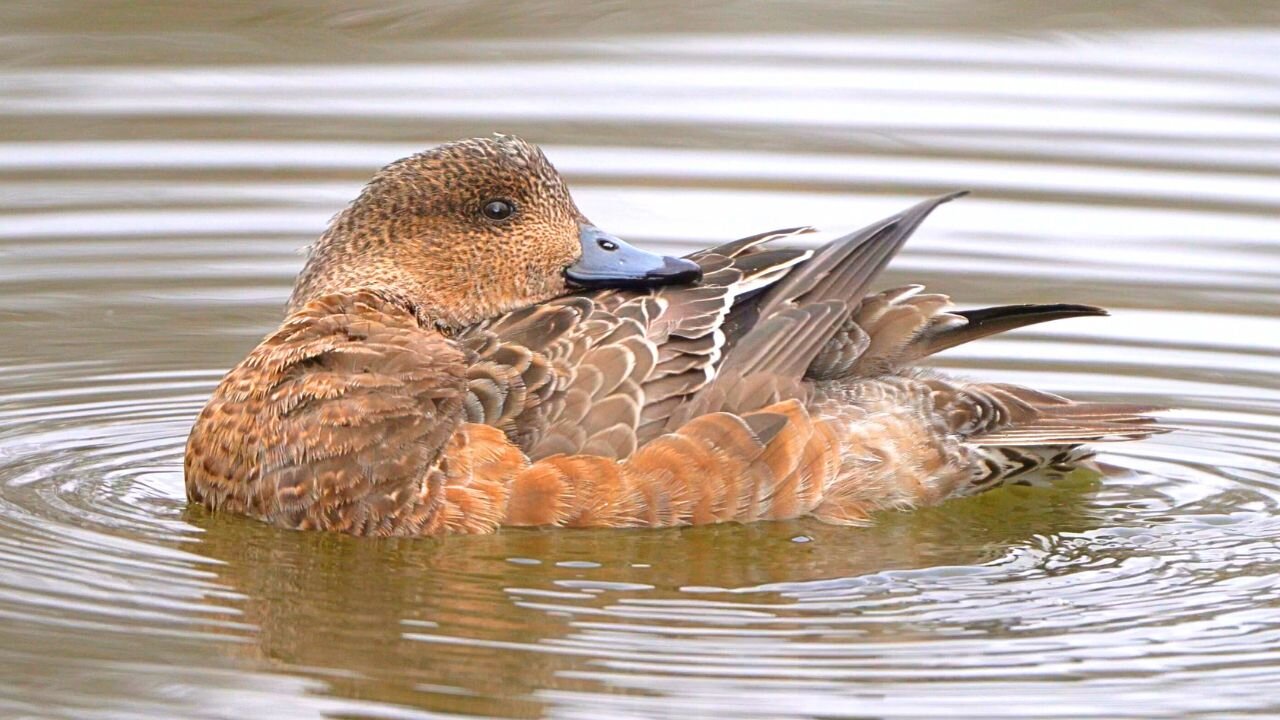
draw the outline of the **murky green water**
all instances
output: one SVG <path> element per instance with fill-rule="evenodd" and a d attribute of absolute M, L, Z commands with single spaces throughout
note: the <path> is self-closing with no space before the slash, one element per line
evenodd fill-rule
<path fill-rule="evenodd" d="M 554 716 L 563 718 L 642 717 L 1236 717 L 1280 712 L 1280 11 L 1260 3 L 982 3 L 676 4 L 642 13 L 619 4 L 279 2 L 241 4 L 50 2 L 0 5 L 0 717 L 45 718 Z M 439 141 L 498 130 L 542 142 L 597 224 L 653 247 L 690 248 L 777 226 L 862 224 L 943 189 L 976 191 L 933 217 L 885 282 L 922 281 L 968 305 L 1030 301 L 1094 302 L 1114 309 L 1114 318 L 1067 321 L 958 349 L 940 358 L 945 368 L 1074 394 L 1173 405 L 1186 431 L 1104 450 L 1109 478 L 1075 478 L 1051 490 L 1012 489 L 851 530 L 805 522 L 654 532 L 516 532 L 432 541 L 364 541 L 282 531 L 185 509 L 180 458 L 188 426 L 217 379 L 277 322 L 303 247 L 380 164 Z"/>

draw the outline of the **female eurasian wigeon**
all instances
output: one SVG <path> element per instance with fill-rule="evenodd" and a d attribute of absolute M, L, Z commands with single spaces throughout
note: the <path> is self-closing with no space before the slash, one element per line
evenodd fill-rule
<path fill-rule="evenodd" d="M 812 516 L 836 523 L 863 523 L 877 510 L 925 505 L 981 491 L 1033 472 L 1062 473 L 1088 456 L 1079 442 L 1141 438 L 1157 431 L 1141 406 L 1079 402 L 1013 385 L 960 382 L 912 366 L 935 352 L 988 335 L 1052 319 L 1106 314 L 1084 305 L 1020 305 L 950 313 L 948 298 L 912 285 L 868 295 L 871 282 L 928 214 L 955 194 L 930 200 L 810 252 L 768 246 L 805 229 L 760 234 L 678 259 L 650 254 L 594 227 L 578 210 L 563 181 L 538 148 L 514 136 L 457 141 L 396 162 L 381 170 L 317 241 L 294 289 L 285 321 L 222 380 L 191 431 L 184 462 L 188 497 L 212 510 L 244 514 L 284 527 L 372 535 L 491 533 L 501 526 L 650 527 Z"/>

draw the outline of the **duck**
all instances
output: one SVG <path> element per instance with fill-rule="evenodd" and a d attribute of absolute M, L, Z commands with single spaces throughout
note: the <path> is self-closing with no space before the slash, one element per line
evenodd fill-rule
<path fill-rule="evenodd" d="M 280 324 L 220 381 L 190 430 L 183 463 L 189 503 L 287 528 L 374 537 L 496 533 L 500 528 L 651 528 L 803 518 L 848 525 L 871 524 L 878 513 L 929 506 L 1013 483 L 1050 482 L 1091 461 L 1088 443 L 1142 439 L 1162 431 L 1147 406 L 1077 401 L 1022 386 L 949 377 L 922 364 L 939 351 L 1045 321 L 1108 314 L 1090 304 L 1026 304 L 957 311 L 948 297 L 914 285 L 873 290 L 879 274 L 933 210 L 964 193 L 937 196 L 809 251 L 793 246 L 811 227 L 765 232 L 676 258 L 647 252 L 597 227 L 578 209 L 563 179 L 538 147 L 512 134 L 448 142 L 381 168 L 311 247 Z"/>

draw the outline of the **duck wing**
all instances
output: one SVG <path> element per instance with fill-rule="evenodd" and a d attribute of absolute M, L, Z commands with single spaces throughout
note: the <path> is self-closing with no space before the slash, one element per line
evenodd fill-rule
<path fill-rule="evenodd" d="M 867 295 L 869 286 L 933 209 L 965 193 L 953 193 L 924 201 L 898 214 L 841 237 L 815 251 L 770 248 L 769 242 L 810 232 L 810 228 L 794 228 L 755 235 L 689 255 L 703 268 L 704 280 L 696 285 L 644 290 L 605 290 L 566 297 L 514 312 L 462 332 L 457 339 L 476 354 L 469 370 L 467 421 L 497 426 L 534 461 L 558 454 L 627 458 L 650 441 L 703 415 L 724 412 L 741 416 L 790 399 L 806 402 L 821 383 L 846 382 L 906 371 L 911 364 L 940 350 L 1006 330 L 1055 319 L 1106 314 L 1102 309 L 1083 305 L 1023 305 L 955 312 L 945 295 L 923 293 L 918 285 Z M 1031 415 L 1042 438 L 1056 427 L 1062 437 L 1101 436 L 1143 411 L 1128 405 L 1104 409 L 1082 410 L 1071 421 L 1057 404 L 1022 403 L 1042 409 L 1029 415 L 995 409 L 989 418 L 1023 417 L 1022 425 L 988 422 L 983 432 L 990 442 L 1014 441 L 1013 427 L 1032 437 Z M 968 386 L 948 407 L 973 411 L 1010 402 L 1012 390 L 985 394 Z M 1097 432 L 1088 433 L 1083 420 L 1087 415 Z"/>
<path fill-rule="evenodd" d="M 625 463 L 625 477 L 637 479 L 639 486 L 663 488 L 673 478 L 674 491 L 646 506 L 664 508 L 692 500 L 692 509 L 677 516 L 695 521 L 794 517 L 819 509 L 843 473 L 848 432 L 865 413 L 856 407 L 842 408 L 836 417 L 813 411 L 809 402 L 814 386 L 803 375 L 830 340 L 878 273 L 932 210 L 955 195 L 934 199 L 837 240 L 787 269 L 786 275 L 756 293 L 739 298 L 721 326 L 725 337 L 723 359 L 713 367 L 715 376 L 671 409 L 663 426 L 665 433 L 646 445 Z M 748 436 L 755 441 L 721 442 L 717 437 L 733 438 L 732 427 L 745 421 L 756 422 Z M 848 504 L 836 502 L 842 519 L 866 519 Z M 745 458 L 743 466 L 725 474 L 726 463 Z M 750 249 L 734 258 L 750 258 Z"/>
<path fill-rule="evenodd" d="M 699 415 L 715 411 L 747 412 L 790 397 L 804 397 L 809 389 L 803 381 L 808 370 L 830 344 L 845 345 L 851 336 L 854 343 L 841 351 L 855 357 L 868 346 L 863 335 L 836 337 L 868 287 L 930 213 L 942 204 L 965 194 L 958 192 L 926 200 L 902 212 L 834 240 L 797 265 L 762 294 L 735 307 L 728 321 L 727 350 L 713 382 L 709 383 L 669 418 L 668 431 Z"/>
<path fill-rule="evenodd" d="M 933 209 L 963 193 L 927 200 L 899 214 L 833 241 L 816 252 L 765 247 L 772 241 L 811 232 L 807 227 L 765 232 L 690 255 L 705 273 L 701 284 L 648 290 L 606 290 L 565 297 L 508 314 L 461 332 L 457 339 L 476 354 L 469 371 L 468 421 L 498 426 L 534 460 L 556 454 L 590 453 L 617 458 L 628 457 L 637 447 L 703 414 L 724 411 L 743 413 L 806 394 L 804 373 L 848 319 L 856 299 Z"/>
<path fill-rule="evenodd" d="M 832 241 L 759 296 L 740 302 L 726 322 L 726 350 L 715 379 L 673 413 L 665 428 L 670 431 L 700 414 L 723 410 L 742 414 L 790 398 L 807 399 L 836 385 L 912 373 L 911 365 L 942 350 L 1007 331 L 1057 319 L 1108 315 L 1101 307 L 1072 304 L 1025 304 L 956 311 L 947 295 L 923 292 L 923 285 L 910 285 L 867 295 L 869 286 L 929 214 L 940 205 L 965 194 L 958 192 L 923 201 L 899 214 Z M 1016 385 L 964 383 L 935 378 L 929 381 L 934 407 L 947 421 L 948 430 L 977 446 L 1034 446 L 1137 439 L 1164 431 L 1146 414 L 1160 408 L 1129 404 L 1079 402 Z"/>
<path fill-rule="evenodd" d="M 809 255 L 805 250 L 761 249 L 762 243 L 809 229 L 800 228 L 753 236 L 693 255 L 705 273 L 701 284 L 641 291 L 604 290 L 561 298 L 520 310 L 461 332 L 456 339 L 474 355 L 468 371 L 467 421 L 498 426 L 534 460 L 557 454 L 586 454 L 623 459 L 662 432 L 670 412 L 713 380 L 725 346 L 724 322 L 739 299 L 766 289 Z"/>

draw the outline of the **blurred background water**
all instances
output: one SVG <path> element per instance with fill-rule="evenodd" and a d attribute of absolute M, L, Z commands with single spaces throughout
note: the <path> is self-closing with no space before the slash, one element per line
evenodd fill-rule
<path fill-rule="evenodd" d="M 330 2 L 202 3 L 49 0 L 0 4 L 0 717 L 80 718 L 413 717 L 1038 717 L 1230 718 L 1280 713 L 1280 61 L 1280 5 L 1250 2 L 784 2 L 774 3 Z M 597 224 L 647 246 L 679 251 L 774 227 L 863 224 L 941 190 L 975 191 L 932 217 L 883 282 L 922 281 L 968 305 L 1037 301 L 1102 303 L 1115 317 L 1063 322 L 960 348 L 937 364 L 974 377 L 1009 379 L 1064 393 L 1174 405 L 1183 432 L 1104 450 L 1107 478 L 1076 477 L 1050 489 L 1015 488 L 850 530 L 802 522 L 655 532 L 516 532 L 432 541 L 362 541 L 282 531 L 185 509 L 180 458 L 189 424 L 218 378 L 277 323 L 303 248 L 379 165 L 437 142 L 511 131 L 543 144 Z"/>

